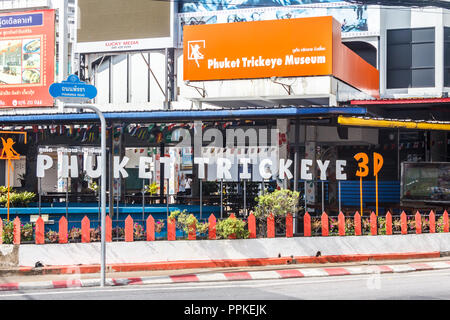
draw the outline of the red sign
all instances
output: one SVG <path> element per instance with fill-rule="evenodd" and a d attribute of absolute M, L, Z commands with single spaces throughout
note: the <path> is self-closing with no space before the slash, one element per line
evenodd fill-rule
<path fill-rule="evenodd" d="M 40 10 L 36 11 L 19 12 L 0 14 L 0 108 L 44 107 L 53 106 L 53 98 L 49 93 L 49 87 L 54 81 L 55 34 L 55 25 L 54 10 Z"/>

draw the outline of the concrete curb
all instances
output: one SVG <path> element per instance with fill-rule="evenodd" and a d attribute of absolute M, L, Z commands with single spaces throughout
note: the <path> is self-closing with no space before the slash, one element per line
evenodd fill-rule
<path fill-rule="evenodd" d="M 369 261 L 394 260 L 433 258 L 440 258 L 441 252 L 413 252 L 411 253 L 368 254 L 344 255 L 332 255 L 316 257 L 293 257 L 266 258 L 254 259 L 233 259 L 211 260 L 168 261 L 162 262 L 136 263 L 110 264 L 106 266 L 106 272 L 123 272 L 146 271 L 207 268 L 228 267 L 243 267 L 298 264 L 315 263 L 319 264 L 328 263 L 362 262 Z M 21 267 L 17 269 L 8 269 L 0 270 L 0 275 L 16 274 L 21 275 L 69 274 L 75 274 L 96 273 L 100 272 L 100 265 L 72 265 L 68 266 L 45 266 L 40 268 L 26 267 Z"/>
<path fill-rule="evenodd" d="M 450 269 L 450 261 L 400 264 L 361 266 L 338 267 L 306 268 L 277 270 L 261 271 L 231 272 L 222 272 L 206 274 L 201 273 L 197 274 L 191 274 L 162 276 L 106 279 L 106 286 L 138 285 L 147 284 L 162 284 L 204 282 L 233 281 L 250 280 L 299 278 L 356 275 L 390 273 L 399 273 L 434 270 L 445 269 Z M 39 282 L 21 282 L 0 284 L 0 291 L 7 291 L 68 288 L 91 287 L 100 285 L 100 279 L 73 279 L 71 280 L 63 280 Z"/>

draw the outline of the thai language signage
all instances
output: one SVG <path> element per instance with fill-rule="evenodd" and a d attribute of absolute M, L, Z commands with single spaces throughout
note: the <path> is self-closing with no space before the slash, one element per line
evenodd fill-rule
<path fill-rule="evenodd" d="M 270 21 L 247 22 L 228 24 L 220 24 L 197 26 L 184 26 L 184 80 L 201 80 L 239 79 L 299 76 L 322 75 L 332 74 L 332 67 L 333 25 L 338 23 L 331 17 L 317 17 L 311 18 Z"/>
<path fill-rule="evenodd" d="M 81 81 L 78 76 L 71 74 L 66 81 L 62 81 L 62 83 L 54 83 L 50 86 L 49 91 L 51 95 L 55 98 L 59 99 L 66 102 L 80 102 L 87 101 L 96 97 L 97 93 L 96 87 Z"/>
<path fill-rule="evenodd" d="M 53 100 L 48 91 L 50 85 L 54 80 L 55 33 L 54 24 L 54 10 L 35 11 L 0 14 L 0 107 L 7 108 L 35 107 L 44 106 L 53 106 Z"/>

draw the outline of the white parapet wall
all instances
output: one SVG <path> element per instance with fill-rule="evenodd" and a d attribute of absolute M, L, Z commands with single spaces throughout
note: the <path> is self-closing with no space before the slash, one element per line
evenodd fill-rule
<path fill-rule="evenodd" d="M 282 257 L 314 257 L 319 250 L 322 256 L 340 255 L 394 254 L 411 253 L 450 252 L 450 233 L 442 233 L 440 234 L 422 234 L 379 236 L 312 237 L 233 240 L 193 240 L 159 241 L 117 242 L 107 243 L 107 264 L 140 263 L 190 261 L 200 261 L 246 259 L 258 259 Z M 2 265 L 35 266 L 37 260 L 49 266 L 99 264 L 100 258 L 100 243 L 88 243 L 54 244 L 37 245 L 27 244 L 17 246 L 19 250 L 12 250 L 13 245 L 0 245 L 0 251 L 4 254 L 0 258 L 4 261 L 9 255 L 8 262 L 0 261 Z"/>

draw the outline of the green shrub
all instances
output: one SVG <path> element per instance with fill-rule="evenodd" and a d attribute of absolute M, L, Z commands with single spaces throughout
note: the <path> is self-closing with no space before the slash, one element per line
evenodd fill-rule
<path fill-rule="evenodd" d="M 3 227 L 3 232 L 2 236 L 3 238 L 3 244 L 13 244 L 14 235 L 13 237 L 14 226 L 13 221 L 8 221 L 10 222 L 5 223 Z"/>
<path fill-rule="evenodd" d="M 238 239 L 245 239 L 249 237 L 249 232 L 246 228 L 246 222 L 236 218 L 229 218 L 222 220 L 217 221 L 216 228 L 216 234 L 219 239 L 226 239 L 233 235 Z"/>
<path fill-rule="evenodd" d="M 171 212 L 169 219 L 175 220 L 176 222 L 176 227 L 184 232 L 185 234 L 189 234 L 192 230 L 192 225 L 196 224 L 195 225 L 196 229 L 196 233 L 203 234 L 207 232 L 208 231 L 209 223 L 200 223 L 194 215 L 190 214 L 188 214 L 186 210 L 181 211 L 177 210 Z"/>
<path fill-rule="evenodd" d="M 256 197 L 257 205 L 254 212 L 255 218 L 266 219 L 271 212 L 274 216 L 274 218 L 281 217 L 285 217 L 287 213 L 293 214 L 301 209 L 298 205 L 300 194 L 299 192 L 293 191 L 286 189 L 275 190 L 275 191 L 271 193 L 267 193 Z"/>
<path fill-rule="evenodd" d="M 26 225 L 21 226 L 21 242 L 24 241 L 32 241 L 34 240 L 33 227 L 31 223 L 24 224 Z"/>
<path fill-rule="evenodd" d="M 11 192 L 10 190 L 10 206 L 13 207 L 17 207 L 26 206 L 31 202 L 33 201 L 36 195 L 35 193 L 26 191 L 22 192 Z M 7 191 L 3 193 L 4 192 L 0 191 L 0 205 L 4 207 L 6 207 L 8 198 Z M 4 187 L 0 187 L 1 188 L 6 188 Z"/>

